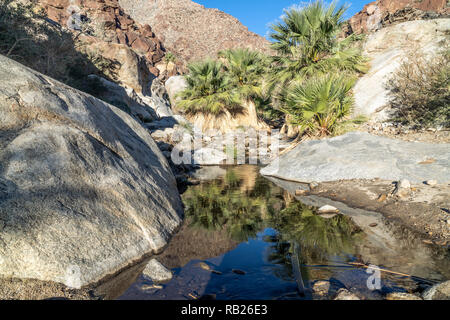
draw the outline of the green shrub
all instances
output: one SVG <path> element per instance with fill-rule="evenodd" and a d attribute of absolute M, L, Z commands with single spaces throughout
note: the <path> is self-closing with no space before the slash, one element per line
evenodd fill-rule
<path fill-rule="evenodd" d="M 166 52 L 165 57 L 164 55 L 164 60 L 166 64 L 171 63 L 171 62 L 174 63 L 177 61 L 176 55 L 171 52 Z"/>
<path fill-rule="evenodd" d="M 303 82 L 293 84 L 285 90 L 286 104 L 283 110 L 292 117 L 292 123 L 298 125 L 301 129 L 320 136 L 332 134 L 336 129 L 340 121 L 350 115 L 353 104 L 353 99 L 350 92 L 355 82 L 354 78 L 343 75 L 339 76 L 333 75 L 327 75 L 316 78 L 312 78 Z"/>
<path fill-rule="evenodd" d="M 177 103 L 179 107 L 189 114 L 195 114 L 199 113 L 206 114 L 219 115 L 226 111 L 234 113 L 239 107 L 236 97 L 230 90 L 231 83 L 230 80 L 223 71 L 223 64 L 219 61 L 208 59 L 208 60 L 192 63 L 188 65 L 189 73 L 186 77 L 188 88 L 179 94 L 181 100 Z"/>
<path fill-rule="evenodd" d="M 354 78 L 359 75 L 368 71 L 367 59 L 361 55 L 361 47 L 357 45 L 363 38 L 359 36 L 353 36 L 339 40 L 338 36 L 342 32 L 343 18 L 346 11 L 345 5 L 338 7 L 336 0 L 327 6 L 322 0 L 316 0 L 303 7 L 285 10 L 285 14 L 279 23 L 272 25 L 272 31 L 271 36 L 276 54 L 273 58 L 272 68 L 268 72 L 267 88 L 272 97 L 272 106 L 286 113 L 286 119 L 293 119 L 293 123 L 301 127 L 300 134 L 306 133 L 321 136 L 335 133 L 338 126 L 350 112 L 351 108 L 350 90 L 354 83 Z M 340 77 L 330 76 L 338 74 L 344 75 L 351 80 Z"/>
<path fill-rule="evenodd" d="M 446 50 L 434 58 L 426 57 L 425 55 L 416 53 L 403 63 L 388 85 L 392 99 L 391 105 L 394 111 L 392 120 L 418 128 L 437 126 L 450 127 L 450 50 Z"/>

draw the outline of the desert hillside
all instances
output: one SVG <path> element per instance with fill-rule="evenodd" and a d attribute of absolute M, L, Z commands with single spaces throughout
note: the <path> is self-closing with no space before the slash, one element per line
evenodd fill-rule
<path fill-rule="evenodd" d="M 184 61 L 198 60 L 210 56 L 214 57 L 218 51 L 237 47 L 245 47 L 256 50 L 263 51 L 268 51 L 268 41 L 256 34 L 250 31 L 235 18 L 217 9 L 209 9 L 190 0 L 119 0 L 121 7 L 133 18 L 140 23 L 145 23 L 151 25 L 153 30 L 162 40 L 167 50 L 173 53 Z"/>

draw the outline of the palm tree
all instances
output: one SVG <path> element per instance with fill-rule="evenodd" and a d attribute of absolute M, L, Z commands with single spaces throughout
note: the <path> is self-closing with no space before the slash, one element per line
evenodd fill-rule
<path fill-rule="evenodd" d="M 367 65 L 359 50 L 351 47 L 352 41 L 357 40 L 356 36 L 350 37 L 342 41 L 337 40 L 343 24 L 343 16 L 347 9 L 345 6 L 338 7 L 335 0 L 327 7 L 322 0 L 318 0 L 302 8 L 294 8 L 286 10 L 281 22 L 272 25 L 271 37 L 274 41 L 273 47 L 278 54 L 272 58 L 273 66 L 269 74 L 268 89 L 274 96 L 276 106 L 284 103 L 286 90 L 281 90 L 296 82 L 303 82 L 307 79 L 331 72 L 343 72 L 362 73 L 367 71 Z"/>
<path fill-rule="evenodd" d="M 248 126 L 256 128 L 266 127 L 258 118 L 257 109 L 264 97 L 262 93 L 262 80 L 268 63 L 262 54 L 245 49 L 236 49 L 223 51 L 219 53 L 220 60 L 206 60 L 188 65 L 189 74 L 186 78 L 188 86 L 186 90 L 179 95 L 181 99 L 179 106 L 191 117 L 194 122 L 201 122 L 204 128 L 224 129 L 235 126 Z"/>
<path fill-rule="evenodd" d="M 230 80 L 230 88 L 234 91 L 241 103 L 241 104 L 247 112 L 254 126 L 258 126 L 257 105 L 259 106 L 264 100 L 264 96 L 262 90 L 262 80 L 266 72 L 268 61 L 261 53 L 247 49 L 240 49 L 227 50 L 219 52 L 219 58 L 224 59 L 224 70 L 227 74 Z"/>
<path fill-rule="evenodd" d="M 318 132 L 319 136 L 323 136 L 331 134 L 337 126 L 338 122 L 350 114 L 353 104 L 353 98 L 349 93 L 355 83 L 355 79 L 351 76 L 345 75 L 338 76 L 334 75 L 326 75 L 321 77 L 309 79 L 304 82 L 295 83 L 288 88 L 284 94 L 286 103 L 284 107 L 284 111 L 292 116 L 293 122 L 303 130 L 307 129 L 311 132 Z"/>
<path fill-rule="evenodd" d="M 227 111 L 231 113 L 235 113 L 241 109 L 238 98 L 234 92 L 230 90 L 231 82 L 229 78 L 223 71 L 223 63 L 210 59 L 193 63 L 188 65 L 189 73 L 186 77 L 188 88 L 178 95 L 181 99 L 177 106 L 184 109 L 186 113 L 194 115 L 198 113 L 218 115 Z"/>

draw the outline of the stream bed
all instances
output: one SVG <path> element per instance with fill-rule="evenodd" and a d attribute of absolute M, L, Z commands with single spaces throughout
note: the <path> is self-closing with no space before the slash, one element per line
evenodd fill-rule
<path fill-rule="evenodd" d="M 362 299 L 384 299 L 390 292 L 405 292 L 419 294 L 430 285 L 450 279 L 450 259 L 448 249 L 427 245 L 407 230 L 388 222 L 378 213 L 348 208 L 344 205 L 323 199 L 308 197 L 295 197 L 295 190 L 301 187 L 297 184 L 265 178 L 259 174 L 259 168 L 255 166 L 226 167 L 209 167 L 201 169 L 195 176 L 202 181 L 199 185 L 189 186 L 182 196 L 185 206 L 186 218 L 183 226 L 163 254 L 154 258 L 173 271 L 173 279 L 163 284 L 156 284 L 142 274 L 138 275 L 132 285 L 114 298 L 123 299 L 165 300 L 170 299 L 184 300 L 207 299 L 232 300 L 269 300 L 332 299 L 340 288 L 346 288 Z M 340 214 L 318 215 L 317 207 L 330 203 L 340 209 Z M 326 290 L 321 292 L 313 290 L 318 281 L 325 281 Z M 367 265 L 375 265 L 375 271 L 383 270 L 379 273 L 380 282 L 376 281 L 377 272 L 368 273 Z"/>

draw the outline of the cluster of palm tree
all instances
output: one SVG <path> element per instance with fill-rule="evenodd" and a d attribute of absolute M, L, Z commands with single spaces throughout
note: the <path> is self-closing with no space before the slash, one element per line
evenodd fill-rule
<path fill-rule="evenodd" d="M 227 50 L 220 52 L 218 60 L 209 59 L 193 63 L 188 66 L 189 72 L 186 79 L 188 85 L 187 89 L 180 94 L 181 99 L 179 106 L 184 109 L 187 113 L 194 114 L 199 112 L 219 115 L 227 111 L 233 114 L 241 111 L 250 104 L 254 104 L 259 99 L 263 96 L 261 82 L 262 77 L 266 71 L 267 63 L 265 58 L 262 54 L 245 49 L 236 49 L 234 50 Z"/>
<path fill-rule="evenodd" d="M 188 88 L 182 93 L 180 106 L 190 113 L 207 113 L 218 115 L 223 112 L 240 112 L 254 105 L 260 110 L 267 109 L 267 104 L 274 110 L 280 111 L 288 116 L 290 122 L 300 128 L 300 132 L 322 136 L 332 134 L 340 122 L 350 115 L 353 104 L 351 90 L 359 74 L 366 72 L 368 67 L 366 59 L 361 55 L 361 51 L 354 42 L 361 39 L 356 36 L 351 36 L 344 39 L 338 39 L 344 23 L 343 17 L 347 8 L 343 6 L 338 7 L 335 1 L 328 6 L 321 0 L 316 0 L 303 7 L 296 7 L 286 10 L 280 22 L 273 24 L 270 36 L 273 40 L 272 46 L 276 54 L 270 57 L 245 49 L 228 50 L 220 53 L 217 60 L 208 60 L 191 64 L 187 78 Z"/>

